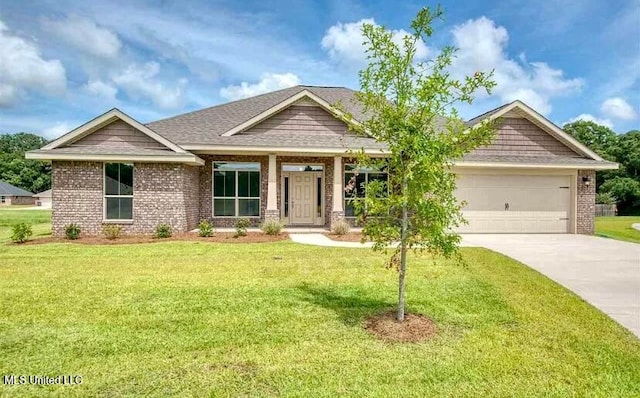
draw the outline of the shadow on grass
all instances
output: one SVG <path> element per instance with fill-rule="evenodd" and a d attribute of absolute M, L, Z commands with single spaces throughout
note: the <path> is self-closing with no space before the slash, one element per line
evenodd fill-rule
<path fill-rule="evenodd" d="M 296 287 L 300 293 L 300 299 L 321 307 L 334 311 L 345 325 L 352 326 L 361 324 L 366 318 L 384 311 L 395 308 L 395 303 L 381 300 L 367 296 L 365 291 L 347 286 L 334 287 L 318 286 L 313 286 L 307 283 L 304 283 Z"/>

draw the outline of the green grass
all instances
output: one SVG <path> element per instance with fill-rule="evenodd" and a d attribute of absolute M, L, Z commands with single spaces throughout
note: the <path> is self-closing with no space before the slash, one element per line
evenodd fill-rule
<path fill-rule="evenodd" d="M 640 231 L 632 228 L 631 225 L 635 223 L 640 223 L 640 216 L 618 216 L 614 217 L 596 217 L 595 226 L 596 235 L 609 238 L 626 241 L 637 243 L 640 243 Z"/>
<path fill-rule="evenodd" d="M 202 242 L 167 242 L 138 245 L 104 246 L 57 244 L 0 247 L 0 374 L 35 375 L 81 374 L 84 382 L 81 386 L 0 386 L 0 396 L 205 396 L 297 396 L 301 397 L 370 396 L 470 396 L 594 396 L 621 397 L 640 396 L 640 340 L 570 292 L 532 270 L 508 258 L 484 249 L 468 248 L 462 252 L 470 265 L 463 267 L 450 262 L 411 257 L 408 279 L 409 311 L 430 315 L 437 323 L 440 332 L 434 340 L 417 344 L 390 344 L 373 339 L 361 326 L 367 317 L 394 307 L 397 273 L 383 268 L 383 257 L 365 249 L 321 248 L 282 242 L 267 244 L 214 244 Z"/>
<path fill-rule="evenodd" d="M 21 222 L 25 222 L 32 225 L 33 234 L 31 239 L 39 237 L 48 236 L 51 234 L 51 210 L 18 210 L 12 207 L 10 208 L 0 208 L 0 244 L 5 243 L 10 241 L 11 231 L 13 225 Z"/>

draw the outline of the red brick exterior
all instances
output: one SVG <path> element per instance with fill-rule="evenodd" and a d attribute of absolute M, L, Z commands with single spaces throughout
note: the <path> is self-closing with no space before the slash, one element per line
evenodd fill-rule
<path fill-rule="evenodd" d="M 576 218 L 577 233 L 582 234 L 593 235 L 595 228 L 595 208 L 596 180 L 595 171 L 591 170 L 579 170 L 576 184 L 577 188 L 577 211 Z M 590 182 L 588 186 L 582 178 L 588 178 Z"/>
<path fill-rule="evenodd" d="M 122 223 L 124 234 L 152 234 L 159 223 L 169 223 L 175 232 L 183 232 L 196 228 L 198 221 L 199 175 L 197 167 L 175 164 L 134 163 L 133 223 Z M 53 212 L 52 223 L 54 236 L 64 236 L 64 226 L 74 223 L 81 227 L 81 235 L 93 236 L 102 234 L 104 204 L 103 185 L 103 162 L 65 162 L 53 161 L 52 166 L 52 208 Z"/>

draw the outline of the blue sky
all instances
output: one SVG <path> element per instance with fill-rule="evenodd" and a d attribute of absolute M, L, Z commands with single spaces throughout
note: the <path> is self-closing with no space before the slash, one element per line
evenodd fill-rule
<path fill-rule="evenodd" d="M 395 30 L 400 37 L 417 11 L 428 3 L 412 1 L 180 1 L 7 1 L 0 3 L 0 133 L 27 131 L 53 138 L 116 106 L 142 123 L 297 84 L 358 87 L 357 72 L 364 64 L 360 27 L 363 22 L 374 22 Z M 498 86 L 492 95 L 479 97 L 473 105 L 459 108 L 466 119 L 509 101 L 520 98 L 559 125 L 580 117 L 611 126 L 617 133 L 640 128 L 640 0 L 479 1 L 442 1 L 446 20 L 437 24 L 435 36 L 421 47 L 420 55 L 426 59 L 447 44 L 460 48 L 451 73 L 460 76 L 479 70 L 494 70 Z"/>

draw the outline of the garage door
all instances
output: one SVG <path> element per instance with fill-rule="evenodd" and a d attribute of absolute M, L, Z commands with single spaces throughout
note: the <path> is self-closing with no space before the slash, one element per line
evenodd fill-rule
<path fill-rule="evenodd" d="M 570 228 L 571 202 L 571 176 L 496 175 L 469 175 L 459 175 L 457 193 L 458 199 L 468 203 L 463 209 L 464 216 L 470 224 L 459 227 L 458 232 L 475 233 L 568 233 Z"/>

